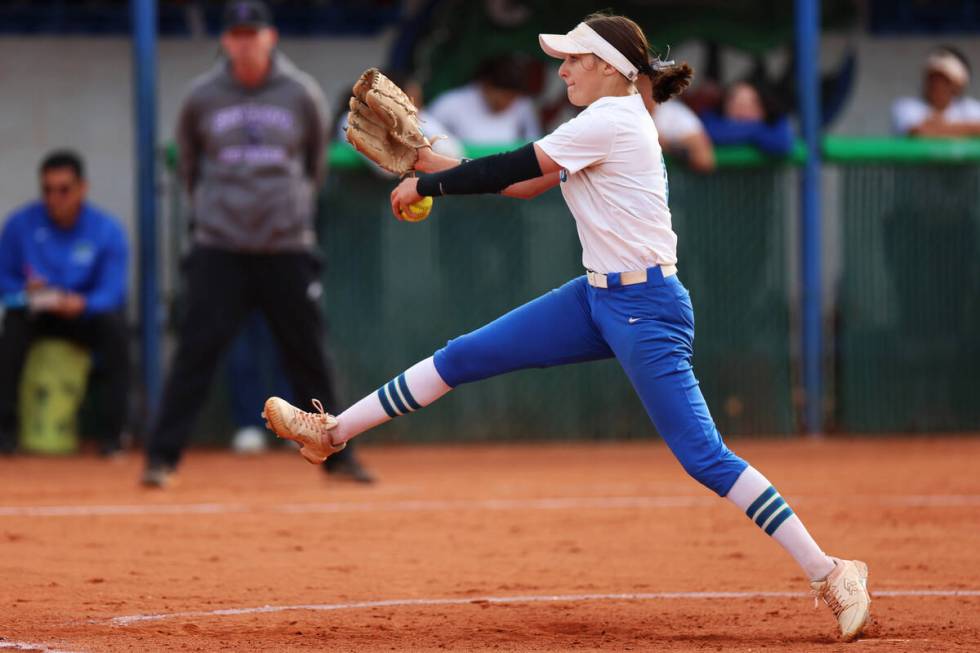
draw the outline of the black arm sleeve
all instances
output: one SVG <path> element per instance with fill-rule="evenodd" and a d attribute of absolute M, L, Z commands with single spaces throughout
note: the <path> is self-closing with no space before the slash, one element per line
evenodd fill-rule
<path fill-rule="evenodd" d="M 491 193 L 498 193 L 514 183 L 540 177 L 542 172 L 536 156 L 533 144 L 529 144 L 516 150 L 480 158 L 465 162 L 453 168 L 437 173 L 420 175 L 416 191 L 423 196 L 434 196 Z"/>

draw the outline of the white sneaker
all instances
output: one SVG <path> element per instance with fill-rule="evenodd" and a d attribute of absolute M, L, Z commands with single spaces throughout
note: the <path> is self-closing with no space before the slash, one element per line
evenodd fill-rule
<path fill-rule="evenodd" d="M 339 423 L 335 417 L 325 412 L 320 400 L 312 399 L 313 406 L 320 412 L 316 413 L 307 412 L 295 407 L 279 397 L 271 397 L 266 402 L 261 416 L 267 420 L 266 426 L 279 437 L 297 442 L 300 446 L 300 454 L 312 464 L 320 464 L 329 456 L 340 451 L 346 446 L 346 442 L 337 445 L 333 443 L 330 433 Z"/>
<path fill-rule="evenodd" d="M 267 449 L 266 437 L 260 427 L 254 426 L 248 426 L 239 429 L 232 438 L 231 447 L 235 453 L 245 455 L 255 454 L 263 452 Z"/>
<path fill-rule="evenodd" d="M 815 604 L 818 605 L 818 599 L 823 599 L 831 609 L 838 622 L 843 640 L 848 641 L 856 639 L 861 633 L 869 618 L 871 598 L 867 590 L 868 566 L 863 562 L 832 558 L 836 565 L 824 580 L 811 582 Z"/>

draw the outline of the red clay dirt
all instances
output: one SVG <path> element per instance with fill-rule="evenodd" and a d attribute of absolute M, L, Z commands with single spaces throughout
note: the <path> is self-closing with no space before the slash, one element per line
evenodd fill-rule
<path fill-rule="evenodd" d="M 120 460 L 0 458 L 0 649 L 74 651 L 393 651 L 491 650 L 510 651 L 980 651 L 980 438 L 801 441 L 735 441 L 732 447 L 770 477 L 828 552 L 869 562 L 875 622 L 866 638 L 853 644 L 839 643 L 829 610 L 814 610 L 805 582 L 791 558 L 735 508 L 690 480 L 661 443 L 364 447 L 362 456 L 382 481 L 368 488 L 330 480 L 289 450 L 244 459 L 222 452 L 191 452 L 181 470 L 180 486 L 166 491 L 142 490 L 136 483 L 142 461 L 134 453 Z M 940 596 L 909 595 L 924 590 L 939 590 Z M 697 593 L 737 593 L 712 598 Z"/>

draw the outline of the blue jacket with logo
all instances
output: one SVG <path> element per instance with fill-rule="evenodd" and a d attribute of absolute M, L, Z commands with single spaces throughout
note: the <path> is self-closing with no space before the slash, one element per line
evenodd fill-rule
<path fill-rule="evenodd" d="M 28 278 L 41 277 L 49 286 L 82 294 L 86 300 L 85 314 L 96 314 L 117 310 L 125 303 L 127 288 L 127 266 L 128 248 L 125 234 L 118 221 L 108 213 L 88 203 L 82 205 L 81 214 L 75 225 L 69 229 L 59 228 L 49 217 L 42 202 L 34 201 L 20 208 L 11 214 L 0 234 L 0 296 L 7 307 L 22 307 L 26 301 L 25 289 Z"/>

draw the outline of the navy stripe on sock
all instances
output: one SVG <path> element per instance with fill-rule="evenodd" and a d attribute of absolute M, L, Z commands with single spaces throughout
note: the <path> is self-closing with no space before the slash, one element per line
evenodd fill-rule
<path fill-rule="evenodd" d="M 414 411 L 423 408 L 414 398 L 409 389 L 404 372 L 397 379 L 397 384 L 410 408 Z"/>
<path fill-rule="evenodd" d="M 765 529 L 766 533 L 771 536 L 785 520 L 794 514 L 791 508 L 787 504 L 785 509 L 777 515 Z"/>
<path fill-rule="evenodd" d="M 395 386 L 395 381 L 391 380 L 386 386 L 391 397 L 398 411 L 402 414 L 409 412 L 408 408 L 402 401 L 398 394 L 397 388 Z"/>
<path fill-rule="evenodd" d="M 391 418 L 395 418 L 399 416 L 399 413 L 396 412 L 389 401 L 388 401 L 384 386 L 377 391 L 379 399 L 385 411 Z"/>
<path fill-rule="evenodd" d="M 777 498 L 770 503 L 764 510 L 762 510 L 755 520 L 756 524 L 761 527 L 765 524 L 766 520 L 778 509 L 785 505 L 785 500 L 781 497 L 777 496 Z"/>
<path fill-rule="evenodd" d="M 747 516 L 751 519 L 755 514 L 776 492 L 773 486 L 769 486 L 748 508 L 746 511 Z"/>

